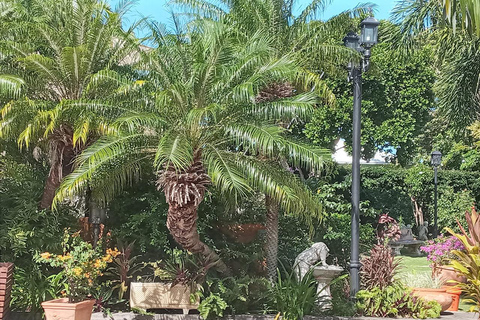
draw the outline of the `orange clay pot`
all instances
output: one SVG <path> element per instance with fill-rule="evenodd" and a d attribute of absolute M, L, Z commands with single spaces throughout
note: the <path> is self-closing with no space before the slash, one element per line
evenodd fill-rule
<path fill-rule="evenodd" d="M 67 298 L 61 298 L 63 299 L 58 299 L 46 301 L 41 304 L 45 312 L 46 320 L 90 320 L 91 318 L 92 310 L 96 300 L 87 300 L 76 303 L 69 303 Z"/>
<path fill-rule="evenodd" d="M 463 275 L 457 273 L 452 267 L 441 266 L 437 266 L 433 268 L 432 269 L 432 275 L 435 277 L 439 278 L 443 281 L 445 282 L 445 286 L 454 286 L 457 282 L 466 283 L 466 277 L 462 276 Z"/>
<path fill-rule="evenodd" d="M 420 297 L 427 301 L 436 301 L 440 304 L 442 308 L 442 312 L 446 311 L 451 305 L 453 300 L 451 295 L 446 292 L 446 289 L 442 289 L 420 288 L 413 288 L 413 295 Z"/>
<path fill-rule="evenodd" d="M 451 306 L 446 310 L 448 311 L 458 311 L 459 304 L 460 300 L 460 296 L 462 292 L 461 289 L 455 287 L 447 286 L 443 286 L 442 288 L 446 289 L 446 292 L 452 296 L 452 302 Z"/>

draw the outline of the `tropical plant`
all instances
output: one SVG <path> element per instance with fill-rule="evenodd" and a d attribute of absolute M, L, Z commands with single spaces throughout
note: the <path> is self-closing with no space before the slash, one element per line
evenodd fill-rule
<path fill-rule="evenodd" d="M 29 312 L 27 318 L 34 318 L 40 313 L 42 313 L 41 302 L 60 297 L 66 292 L 67 288 L 65 274 L 61 272 L 52 275 L 48 275 L 48 271 L 43 270 L 39 265 L 34 263 L 27 269 L 16 267 L 14 274 L 14 282 L 12 289 L 10 305 L 13 310 L 21 312 Z"/>
<path fill-rule="evenodd" d="M 317 282 L 313 276 L 313 269 L 310 269 L 300 280 L 293 268 L 290 272 L 283 272 L 283 276 L 279 269 L 277 272 L 278 276 L 277 281 L 271 290 L 271 295 L 273 300 L 271 308 L 276 312 L 280 312 L 283 318 L 289 320 L 303 319 L 304 315 L 310 315 L 319 298 L 317 295 Z"/>
<path fill-rule="evenodd" d="M 247 39 L 238 34 L 232 35 L 233 30 L 224 23 L 201 20 L 188 34 L 189 41 L 185 42 L 183 38 L 154 29 L 154 35 L 159 47 L 144 55 L 151 61 L 150 81 L 144 87 L 151 90 L 137 106 L 138 110 L 128 111 L 116 121 L 117 132 L 96 142 L 78 157 L 77 168 L 64 182 L 57 195 L 57 201 L 79 193 L 91 183 L 93 192 L 98 196 L 108 199 L 126 183 L 129 183 L 143 161 L 151 161 L 157 171 L 157 185 L 164 191 L 168 207 L 167 226 L 175 241 L 188 251 L 201 254 L 210 262 L 218 262 L 219 256 L 200 240 L 196 225 L 198 205 L 203 201 L 205 191 L 210 183 L 228 196 L 245 196 L 255 190 L 260 190 L 280 203 L 287 212 L 307 213 L 306 219 L 322 216 L 318 203 L 307 189 L 291 174 L 279 169 L 277 165 L 257 158 L 259 154 L 266 158 L 284 155 L 292 164 L 318 170 L 323 166 L 321 150 L 289 140 L 285 134 L 286 130 L 274 124 L 274 120 L 308 116 L 321 93 L 312 85 L 320 82 L 317 75 L 302 73 L 287 55 L 277 60 L 271 57 L 272 49 L 267 38 L 260 33 Z M 298 94 L 290 98 L 263 103 L 253 103 L 262 87 L 277 79 L 292 79 L 298 86 Z M 217 268 L 226 273 L 227 267 L 222 263 L 216 263 Z"/>
<path fill-rule="evenodd" d="M 1 41 L 1 57 L 2 73 L 0 77 L 1 114 L 0 125 L 0 137 L 16 139 L 20 147 L 30 149 L 38 146 L 36 154 L 48 162 L 50 169 L 40 204 L 40 208 L 50 208 L 55 192 L 63 178 L 72 171 L 73 159 L 96 138 L 109 130 L 107 121 L 123 110 L 126 96 L 138 87 L 128 76 L 127 64 L 133 63 L 139 46 L 132 30 L 122 31 L 121 18 L 128 4 L 114 12 L 105 2 L 94 0 L 31 1 L 27 2 L 10 1 L 21 14 L 29 13 L 30 7 L 38 9 L 34 18 L 18 22 L 26 28 L 13 28 L 11 36 Z"/>
<path fill-rule="evenodd" d="M 352 17 L 366 12 L 367 8 L 359 7 L 354 10 L 345 12 L 325 22 L 313 20 L 324 11 L 328 1 L 319 0 L 312 1 L 300 14 L 295 15 L 295 8 L 299 4 L 295 1 L 256 0 L 237 2 L 224 2 L 222 6 L 218 6 L 216 2 L 207 0 L 194 1 L 184 0 L 177 0 L 172 2 L 181 6 L 188 12 L 212 19 L 224 19 L 248 38 L 258 32 L 262 32 L 270 37 L 272 46 L 275 50 L 273 54 L 278 58 L 287 53 L 308 72 L 316 73 L 320 70 L 331 69 L 335 68 L 339 61 L 345 62 L 356 55 L 338 42 L 354 23 Z M 267 274 L 271 281 L 275 281 L 278 255 L 278 225 L 280 209 L 279 203 L 273 198 L 267 195 L 265 199 L 266 209 L 266 229 L 264 250 L 266 258 Z M 296 83 L 282 80 L 265 85 L 256 97 L 256 102 L 273 102 L 294 96 Z M 296 171 L 302 178 L 304 167 L 291 164 L 283 155 L 268 159 L 277 161 L 284 169 Z M 318 86 L 326 100 L 333 100 L 334 97 L 324 82 L 318 82 Z M 295 121 L 303 122 L 301 118 L 295 117 L 289 121 L 281 119 L 280 124 L 285 128 L 289 129 Z M 335 38 L 339 30 L 341 35 Z"/>
<path fill-rule="evenodd" d="M 271 298 L 269 292 L 271 288 L 271 283 L 265 278 L 252 277 L 248 276 L 242 277 L 230 277 L 219 279 L 218 278 L 208 279 L 203 286 L 202 295 L 207 298 L 201 300 L 199 309 L 211 310 L 211 302 L 224 301 L 226 305 L 222 310 L 225 314 L 240 314 L 262 312 L 271 304 Z"/>
<path fill-rule="evenodd" d="M 142 266 L 138 261 L 137 263 L 138 256 L 132 256 L 134 246 L 134 242 L 127 245 L 125 245 L 121 242 L 119 242 L 117 247 L 120 254 L 113 258 L 112 267 L 108 270 L 118 278 L 112 282 L 117 283 L 113 288 L 118 290 L 118 300 L 124 299 L 129 289 L 131 280 L 135 274 L 135 273 L 139 272 Z"/>
<path fill-rule="evenodd" d="M 362 266 L 360 271 L 361 275 L 361 283 L 363 288 L 367 290 L 375 288 L 385 289 L 387 287 L 392 285 L 399 268 L 400 261 L 393 256 L 392 249 L 389 245 L 389 242 L 397 240 L 400 236 L 400 229 L 396 220 L 386 214 L 383 214 L 379 217 L 377 229 L 377 243 L 370 251 L 369 256 L 363 257 L 361 261 Z"/>
<path fill-rule="evenodd" d="M 78 302 L 83 300 L 91 293 L 91 289 L 94 285 L 97 278 L 102 275 L 108 264 L 112 262 L 114 258 L 121 253 L 116 249 L 107 249 L 106 255 L 101 253 L 98 247 L 94 249 L 91 244 L 81 239 L 79 232 L 72 234 L 66 228 L 62 242 L 63 251 L 62 254 L 57 255 L 47 252 L 42 253 L 34 258 L 36 261 L 48 264 L 53 267 L 61 268 L 66 279 L 67 289 L 66 293 L 70 302 Z"/>
<path fill-rule="evenodd" d="M 377 287 L 367 290 L 360 290 L 357 294 L 357 308 L 360 314 L 364 316 L 379 317 L 410 317 L 422 319 L 431 318 L 437 318 L 440 316 L 441 306 L 435 301 L 431 301 L 427 302 L 420 298 L 414 296 L 411 291 L 400 284 L 394 284 L 381 289 Z"/>
<path fill-rule="evenodd" d="M 445 16 L 448 22 L 456 29 L 456 23 L 460 22 L 463 28 L 467 30 L 470 33 L 480 36 L 480 6 L 478 1 L 472 0 L 455 0 L 451 1 L 447 0 L 441 0 L 444 7 Z"/>
<path fill-rule="evenodd" d="M 392 285 L 395 279 L 396 274 L 399 268 L 399 260 L 394 258 L 392 254 L 392 250 L 387 244 L 376 244 L 371 250 L 368 256 L 361 259 L 362 266 L 360 271 L 361 275 L 361 281 L 362 287 L 368 290 L 375 288 L 383 289 L 388 286 Z"/>
<path fill-rule="evenodd" d="M 473 304 L 470 309 L 471 311 L 480 312 L 480 254 L 480 219 L 474 207 L 470 212 L 465 212 L 466 220 L 467 220 L 468 232 L 459 224 L 461 233 L 456 233 L 452 230 L 448 228 L 447 229 L 451 234 L 461 241 L 466 250 L 453 250 L 452 252 L 456 257 L 456 259 L 451 261 L 451 267 L 453 267 L 458 274 L 465 276 L 467 280 L 466 283 L 457 283 L 457 285 L 467 297 L 466 301 Z"/>

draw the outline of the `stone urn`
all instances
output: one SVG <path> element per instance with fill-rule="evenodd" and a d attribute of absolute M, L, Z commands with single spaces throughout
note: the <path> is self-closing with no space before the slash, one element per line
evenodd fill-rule
<path fill-rule="evenodd" d="M 331 309 L 331 298 L 330 285 L 333 279 L 337 277 L 342 273 L 344 269 L 342 267 L 330 265 L 325 266 L 317 266 L 313 268 L 313 275 L 318 283 L 317 291 L 318 301 L 318 306 L 322 311 Z"/>
<path fill-rule="evenodd" d="M 451 295 L 447 292 L 445 288 L 438 289 L 426 288 L 413 288 L 413 295 L 422 298 L 427 301 L 436 301 L 440 304 L 442 308 L 442 312 L 446 311 L 451 305 L 453 300 Z"/>

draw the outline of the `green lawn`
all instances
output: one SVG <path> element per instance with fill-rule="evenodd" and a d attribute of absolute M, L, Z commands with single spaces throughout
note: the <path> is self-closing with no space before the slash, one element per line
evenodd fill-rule
<path fill-rule="evenodd" d="M 417 274 L 424 273 L 431 273 L 430 263 L 427 261 L 426 257 L 416 257 L 402 256 L 395 258 L 400 260 L 400 264 L 399 275 L 401 276 L 402 274 L 409 273 L 413 273 Z"/>

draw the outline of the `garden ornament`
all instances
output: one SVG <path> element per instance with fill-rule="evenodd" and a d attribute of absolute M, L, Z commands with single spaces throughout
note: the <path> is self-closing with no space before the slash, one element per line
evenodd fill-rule
<path fill-rule="evenodd" d="M 300 253 L 295 260 L 294 268 L 298 278 L 301 280 L 309 271 L 311 269 L 316 265 L 319 260 L 323 266 L 327 267 L 326 259 L 328 255 L 329 250 L 325 243 L 321 242 L 317 242 L 319 243 L 315 243 L 309 248 Z"/>
<path fill-rule="evenodd" d="M 427 241 L 428 239 L 428 222 L 424 222 L 424 224 L 419 226 L 418 231 L 418 240 Z"/>

